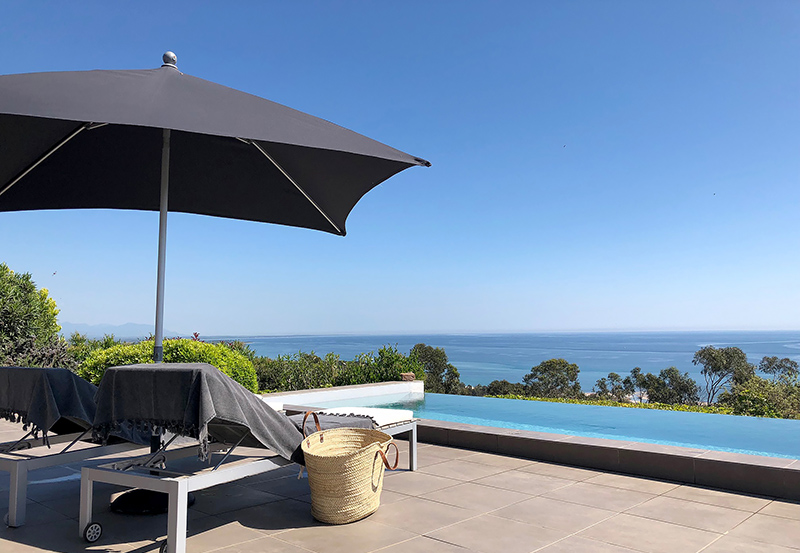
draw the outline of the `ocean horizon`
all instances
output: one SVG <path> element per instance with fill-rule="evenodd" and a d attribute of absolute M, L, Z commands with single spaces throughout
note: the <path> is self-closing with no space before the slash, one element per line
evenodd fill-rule
<path fill-rule="evenodd" d="M 450 362 L 459 370 L 462 382 L 469 385 L 488 384 L 495 379 L 520 382 L 533 366 L 552 358 L 563 358 L 580 366 L 579 378 L 584 391 L 590 391 L 597 380 L 614 371 L 625 378 L 635 366 L 645 371 L 655 373 L 672 366 L 690 374 L 701 386 L 703 379 L 699 368 L 691 363 L 696 350 L 708 345 L 719 347 L 739 347 L 747 354 L 749 361 L 756 364 L 765 356 L 787 357 L 800 362 L 800 331 L 632 331 L 628 332 L 549 332 L 523 333 L 325 335 L 251 336 L 200 336 L 207 340 L 240 340 L 248 344 L 258 355 L 272 357 L 312 351 L 321 356 L 332 352 L 349 361 L 361 353 L 375 352 L 383 346 L 393 346 L 406 355 L 415 344 L 422 343 L 444 349 Z"/>

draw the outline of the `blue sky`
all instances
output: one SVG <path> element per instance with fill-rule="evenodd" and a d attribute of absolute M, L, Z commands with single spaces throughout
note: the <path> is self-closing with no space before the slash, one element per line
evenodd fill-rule
<path fill-rule="evenodd" d="M 252 93 L 332 121 L 431 162 L 432 168 L 410 168 L 370 192 L 350 214 L 345 238 L 309 230 L 172 213 L 169 220 L 165 328 L 208 335 L 702 329 L 800 329 L 800 78 L 795 57 L 800 49 L 800 4 L 794 1 L 589 1 L 499 2 L 244 2 L 100 3 L 5 3 L 0 10 L 1 73 L 158 67 L 163 51 L 175 51 L 181 71 Z M 157 213 L 87 210 L 0 213 L 0 260 L 49 289 L 67 322 L 96 324 L 152 323 L 155 309 Z"/>

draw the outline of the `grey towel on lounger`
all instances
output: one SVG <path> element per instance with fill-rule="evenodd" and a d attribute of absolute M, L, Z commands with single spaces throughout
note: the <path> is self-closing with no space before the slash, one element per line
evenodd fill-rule
<path fill-rule="evenodd" d="M 91 428 L 95 414 L 96 406 L 94 398 L 98 388 L 65 368 L 33 368 L 12 366 L 14 367 L 0 367 L 0 417 L 15 422 L 21 422 L 26 430 L 30 427 L 35 434 L 42 433 L 64 434 L 80 432 Z M 122 429 L 112 435 L 136 443 L 147 444 L 148 437 Z"/>
<path fill-rule="evenodd" d="M 95 412 L 94 395 L 97 389 L 94 385 L 84 380 L 66 369 L 50 368 L 0 367 L 0 417 L 29 426 L 35 431 L 61 433 L 81 432 L 91 427 Z"/>
<path fill-rule="evenodd" d="M 303 464 L 303 458 L 300 446 L 303 436 L 299 429 L 287 416 L 272 409 L 257 396 L 211 365 L 203 363 L 156 363 L 107 368 L 97 393 L 97 410 L 94 421 L 95 430 L 102 436 L 125 426 L 147 430 L 158 426 L 179 435 L 197 438 L 201 443 L 200 458 L 207 458 L 209 437 L 223 443 L 236 444 L 240 439 L 243 446 L 267 448 L 287 459 Z"/>

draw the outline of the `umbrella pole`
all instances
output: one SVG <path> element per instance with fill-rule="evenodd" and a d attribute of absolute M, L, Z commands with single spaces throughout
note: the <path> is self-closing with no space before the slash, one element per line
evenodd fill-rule
<path fill-rule="evenodd" d="M 171 129 L 163 129 L 161 176 L 158 255 L 155 330 L 153 360 L 158 363 L 163 361 L 163 325 L 166 245 L 168 202 L 169 174 L 170 147 Z"/>

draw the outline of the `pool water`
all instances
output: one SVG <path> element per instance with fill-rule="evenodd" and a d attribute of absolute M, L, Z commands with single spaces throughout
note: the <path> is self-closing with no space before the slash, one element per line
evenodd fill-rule
<path fill-rule="evenodd" d="M 425 394 L 424 399 L 392 398 L 379 404 L 365 397 L 357 406 L 412 409 L 416 417 L 437 420 L 513 429 L 652 443 L 768 456 L 800 459 L 800 420 L 777 419 L 588 405 L 436 394 Z M 356 406 L 352 400 L 324 406 Z"/>

